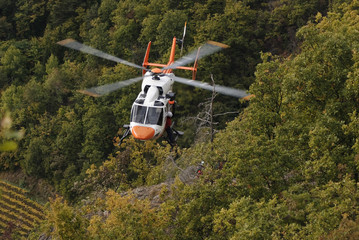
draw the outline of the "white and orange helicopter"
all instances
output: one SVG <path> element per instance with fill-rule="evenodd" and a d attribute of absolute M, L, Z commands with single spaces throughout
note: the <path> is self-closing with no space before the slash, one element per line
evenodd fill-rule
<path fill-rule="evenodd" d="M 142 84 L 141 91 L 133 103 L 131 111 L 130 124 L 124 125 L 125 131 L 120 141 L 119 145 L 128 135 L 132 134 L 135 139 L 144 140 L 156 139 L 163 135 L 166 130 L 167 134 L 167 140 L 171 146 L 175 145 L 177 137 L 184 134 L 174 129 L 171 122 L 173 115 L 175 99 L 175 94 L 172 90 L 173 82 L 177 82 L 204 89 L 239 98 L 247 98 L 251 96 L 246 91 L 218 85 L 212 86 L 207 83 L 194 80 L 196 76 L 198 60 L 206 56 L 214 53 L 228 47 L 227 45 L 213 41 L 209 41 L 201 46 L 196 50 L 182 57 L 175 61 L 176 42 L 182 43 L 181 51 L 182 51 L 185 30 L 182 39 L 178 41 L 174 36 L 170 56 L 167 64 L 152 63 L 148 62 L 151 45 L 149 41 L 142 66 L 127 61 L 108 54 L 76 41 L 72 39 L 66 39 L 58 42 L 59 45 L 73 49 L 122 64 L 137 68 L 142 69 L 142 76 L 109 84 L 94 87 L 78 91 L 91 96 L 98 97 L 104 95 L 142 80 Z M 192 76 L 192 80 L 175 76 L 172 71 L 175 69 L 189 70 L 193 72 Z M 193 67 L 186 67 L 186 65 L 191 63 L 195 63 Z M 155 67 L 151 69 L 148 67 Z"/>

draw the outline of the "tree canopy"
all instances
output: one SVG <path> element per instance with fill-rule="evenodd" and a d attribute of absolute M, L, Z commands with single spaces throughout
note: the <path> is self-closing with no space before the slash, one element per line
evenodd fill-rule
<path fill-rule="evenodd" d="M 180 239 L 314 239 L 358 238 L 358 211 L 359 97 L 359 0 L 337 0 L 333 1 L 311 0 L 302 1 L 212 0 L 180 1 L 164 0 L 40 1 L 32 0 L 0 1 L 0 86 L 1 92 L 0 115 L 12 120 L 12 129 L 22 130 L 25 136 L 17 139 L 17 150 L 0 152 L 0 171 L 19 169 L 32 176 L 45 179 L 54 186 L 61 196 L 48 202 L 47 218 L 30 237 L 34 239 L 44 233 L 60 239 L 112 239 L 116 238 L 137 239 L 169 238 Z M 85 88 L 131 78 L 141 74 L 138 70 L 60 47 L 55 43 L 66 38 L 74 38 L 89 45 L 137 64 L 141 64 L 148 41 L 152 41 L 150 59 L 154 62 L 167 62 L 173 35 L 181 38 L 184 22 L 188 23 L 184 51 L 188 52 L 209 39 L 227 44 L 230 48 L 200 60 L 197 79 L 210 82 L 212 75 L 217 84 L 246 89 L 255 96 L 249 102 L 218 95 L 213 103 L 214 121 L 218 123 L 213 140 L 206 138 L 203 129 L 198 130 L 194 120 L 201 112 L 211 93 L 185 86 L 175 85 L 179 105 L 176 118 L 177 128 L 184 128 L 186 135 L 172 151 L 162 141 L 138 142 L 130 138 L 120 146 L 116 146 L 122 125 L 128 123 L 131 105 L 139 91 L 139 83 L 100 98 L 85 96 L 76 91 Z M 168 184 L 157 193 L 161 201 L 160 206 L 152 206 L 148 199 L 139 199 L 131 191 L 140 187 L 150 187 L 164 182 Z M 196 166 L 204 160 L 202 175 L 197 175 L 190 185 L 180 179 L 188 167 Z M 1 131 L 1 147 L 11 139 Z M 178 71 L 177 75 L 187 77 L 189 73 Z"/>

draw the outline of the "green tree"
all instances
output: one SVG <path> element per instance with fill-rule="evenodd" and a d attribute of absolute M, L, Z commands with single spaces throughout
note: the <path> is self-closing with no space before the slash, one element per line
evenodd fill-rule
<path fill-rule="evenodd" d="M 162 19 L 159 23 L 157 27 L 156 33 L 157 33 L 154 43 L 162 47 L 159 51 L 160 54 L 166 54 L 165 60 L 167 61 L 171 48 L 172 42 L 172 38 L 176 36 L 176 37 L 180 38 L 182 34 L 183 30 L 184 24 L 187 20 L 187 16 L 185 12 L 180 10 L 169 10 L 164 14 Z"/>
<path fill-rule="evenodd" d="M 84 218 L 82 218 L 75 208 L 72 207 L 65 201 L 60 197 L 58 197 L 50 201 L 49 207 L 46 213 L 48 221 L 41 227 L 45 231 L 47 235 L 58 239 L 83 239 L 88 237 L 86 230 L 88 223 Z"/>
<path fill-rule="evenodd" d="M 7 17 L 6 16 L 2 16 L 1 18 L 0 16 L 0 39 L 4 40 L 9 39 L 12 33 L 12 24 L 7 21 Z"/>
<path fill-rule="evenodd" d="M 18 11 L 16 11 L 15 16 L 17 35 L 22 38 L 26 38 L 30 36 L 39 36 L 44 33 L 47 18 L 46 5 L 48 1 L 26 0 L 21 0 L 16 2 Z"/>
<path fill-rule="evenodd" d="M 274 195 L 272 199 L 266 201 L 262 199 L 257 201 L 247 197 L 243 197 L 237 200 L 233 201 L 227 209 L 223 209 L 215 215 L 214 226 L 214 231 L 224 239 L 250 238 L 299 239 L 318 238 L 325 237 L 331 230 L 333 235 L 340 231 L 344 234 L 343 228 L 349 230 L 356 230 L 356 213 L 358 209 L 356 197 L 357 191 L 355 187 L 356 183 L 348 178 L 340 182 L 331 182 L 320 187 L 314 188 L 304 184 L 294 185 L 284 192 L 279 196 Z M 344 233 L 351 236 L 350 232 Z M 346 226 L 342 224 L 350 223 Z"/>
<path fill-rule="evenodd" d="M 22 169 L 24 169 L 27 174 L 46 178 L 50 179 L 54 173 L 52 172 L 53 168 L 53 163 L 55 160 L 51 154 L 54 145 L 54 141 L 56 137 L 58 125 L 57 119 L 52 118 L 49 114 L 45 114 L 37 119 L 40 123 L 27 129 L 24 145 L 26 147 L 21 154 L 23 158 L 21 162 Z"/>
<path fill-rule="evenodd" d="M 113 239 L 117 238 L 134 239 L 166 239 L 168 236 L 165 231 L 165 227 L 169 220 L 167 216 L 162 214 L 151 207 L 149 200 L 138 200 L 131 195 L 123 196 L 112 191 L 108 191 L 104 207 L 108 213 L 108 217 L 104 219 L 100 216 L 96 215 L 91 218 L 88 230 L 92 239 Z"/>
<path fill-rule="evenodd" d="M 289 51 L 291 52 L 296 50 L 298 46 L 298 40 L 295 36 L 297 29 L 305 25 L 309 21 L 314 20 L 315 15 L 319 12 L 325 15 L 328 9 L 328 4 L 321 1 L 316 0 L 296 1 L 290 1 L 284 0 L 282 1 L 270 2 L 266 5 L 271 11 L 268 19 L 271 30 L 266 35 L 266 37 L 269 41 L 272 46 L 271 52 L 278 54 L 289 54 L 283 51 Z"/>
<path fill-rule="evenodd" d="M 108 106 L 104 106 L 99 103 L 97 104 L 93 104 L 89 106 L 87 111 L 82 118 L 84 137 L 83 147 L 80 156 L 89 164 L 86 166 L 90 166 L 92 164 L 98 164 L 102 162 L 107 156 L 111 152 L 113 145 L 112 140 L 114 136 L 117 132 L 117 126 L 114 125 L 115 119 L 112 111 Z M 93 100 L 88 100 L 90 104 Z"/>
<path fill-rule="evenodd" d="M 137 47 L 136 44 L 140 31 L 140 26 L 139 22 L 143 21 L 141 20 L 137 14 L 135 10 L 136 2 L 127 0 L 125 1 L 120 1 L 117 6 L 116 10 L 112 12 L 113 31 L 111 31 L 110 37 L 111 41 L 110 42 L 111 48 L 114 52 L 110 51 L 115 55 L 124 58 L 129 59 L 135 62 L 136 52 Z"/>
<path fill-rule="evenodd" d="M 23 66 L 26 66 L 26 59 L 22 52 L 17 48 L 15 46 L 11 45 L 7 50 L 1 60 L 0 70 L 2 77 L 0 84 L 0 88 L 3 88 L 11 84 L 17 85 L 25 83 L 28 77 L 27 76 L 27 69 Z"/>

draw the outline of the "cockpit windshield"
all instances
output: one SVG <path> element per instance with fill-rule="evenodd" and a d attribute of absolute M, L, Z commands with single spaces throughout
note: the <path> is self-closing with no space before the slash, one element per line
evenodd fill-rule
<path fill-rule="evenodd" d="M 131 122 L 141 123 L 143 124 L 162 125 L 164 108 L 154 107 L 149 107 L 138 105 L 134 105 L 132 109 L 131 118 Z"/>
<path fill-rule="evenodd" d="M 147 107 L 138 105 L 134 105 L 132 111 L 131 118 L 131 122 L 142 123 L 144 123 L 145 118 L 147 110 Z"/>

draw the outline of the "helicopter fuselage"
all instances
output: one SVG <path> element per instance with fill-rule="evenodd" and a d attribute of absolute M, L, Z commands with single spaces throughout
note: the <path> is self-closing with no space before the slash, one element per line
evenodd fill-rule
<path fill-rule="evenodd" d="M 173 78 L 174 74 L 172 73 L 163 73 L 157 74 L 149 70 L 144 76 L 142 84 L 141 91 L 132 105 L 130 123 L 130 129 L 131 133 L 136 139 L 143 140 L 157 139 L 164 133 L 166 126 L 166 122 L 168 114 L 171 110 L 171 104 L 168 102 L 171 100 L 169 96 L 172 91 L 172 86 L 174 82 Z"/>

